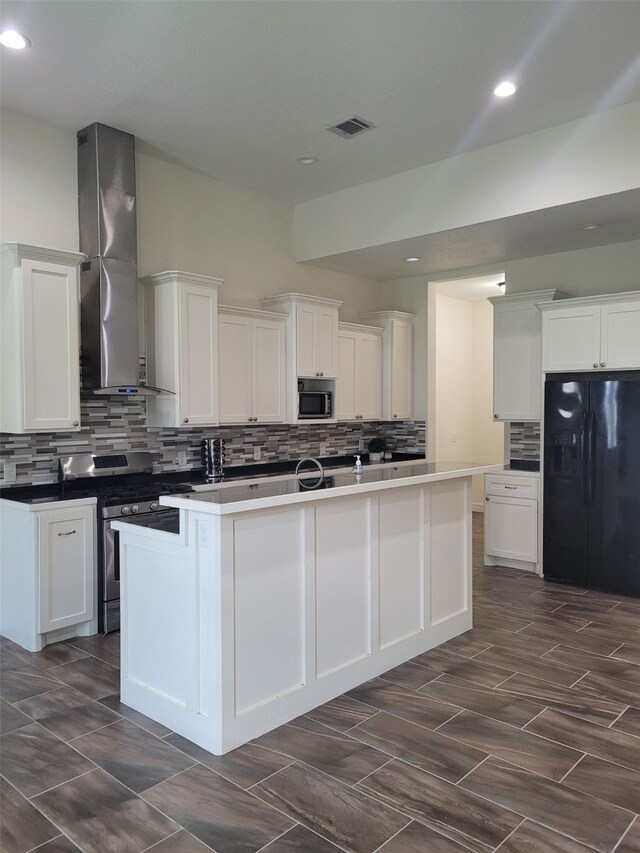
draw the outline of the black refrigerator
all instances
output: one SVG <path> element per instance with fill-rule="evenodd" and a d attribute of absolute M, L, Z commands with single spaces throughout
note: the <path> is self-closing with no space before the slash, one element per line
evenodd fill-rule
<path fill-rule="evenodd" d="M 545 385 L 544 447 L 543 574 L 549 579 L 627 595 L 640 596 L 640 371 L 549 375 Z"/>

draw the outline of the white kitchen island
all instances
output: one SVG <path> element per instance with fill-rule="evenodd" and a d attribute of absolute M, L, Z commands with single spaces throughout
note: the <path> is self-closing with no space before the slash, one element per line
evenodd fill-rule
<path fill-rule="evenodd" d="M 183 496 L 162 497 L 161 503 L 180 509 L 180 533 L 173 534 L 119 522 L 121 555 L 121 700 L 214 753 L 223 754 L 391 668 L 471 628 L 472 474 L 498 470 L 500 466 L 457 463 L 422 464 L 364 472 L 358 483 L 352 473 L 329 476 L 326 489 L 302 489 L 296 479 L 220 488 Z"/>

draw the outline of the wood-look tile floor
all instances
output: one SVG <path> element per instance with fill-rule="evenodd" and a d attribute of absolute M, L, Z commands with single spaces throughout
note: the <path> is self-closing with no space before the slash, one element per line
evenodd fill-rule
<path fill-rule="evenodd" d="M 555 585 L 520 571 L 482 567 L 482 517 L 474 520 L 474 629 L 223 757 L 213 755 L 118 702 L 118 635 L 77 639 L 31 654 L 5 639 L 1 644 L 0 757 L 2 809 L 1 853 L 88 851 L 92 853 L 258 853 L 465 853 L 546 853 L 596 850 L 605 853 L 640 853 L 640 601 Z"/>

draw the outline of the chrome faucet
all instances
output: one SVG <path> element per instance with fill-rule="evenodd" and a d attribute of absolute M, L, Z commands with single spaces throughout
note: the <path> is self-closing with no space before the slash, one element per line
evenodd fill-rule
<path fill-rule="evenodd" d="M 296 466 L 295 473 L 299 480 L 303 488 L 314 488 L 320 485 L 324 479 L 324 470 L 322 465 L 319 460 L 313 457 L 305 457 L 300 459 Z M 305 486 L 300 479 L 300 468 L 304 462 L 310 462 L 316 465 L 318 469 L 318 481 L 311 486 Z"/>

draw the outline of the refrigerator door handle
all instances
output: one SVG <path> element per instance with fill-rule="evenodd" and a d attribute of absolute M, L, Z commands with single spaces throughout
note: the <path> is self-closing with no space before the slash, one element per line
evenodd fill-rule
<path fill-rule="evenodd" d="M 588 470 L 587 477 L 587 481 L 588 503 L 593 505 L 595 489 L 595 450 L 596 428 L 596 414 L 594 410 L 589 413 L 589 425 L 587 445 L 587 466 Z"/>
<path fill-rule="evenodd" d="M 588 467 L 588 454 L 587 450 L 589 433 L 588 432 L 588 412 L 585 411 L 582 416 L 581 433 L 581 454 L 582 464 L 581 493 L 582 501 L 585 505 L 587 501 L 587 483 L 589 470 Z"/>

